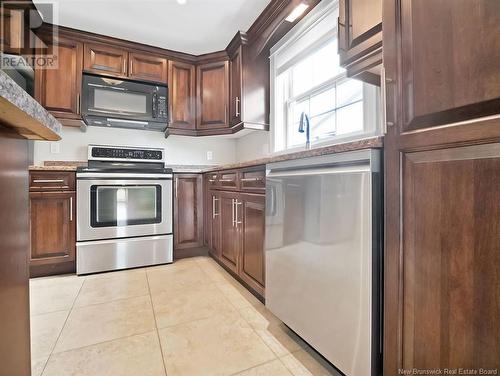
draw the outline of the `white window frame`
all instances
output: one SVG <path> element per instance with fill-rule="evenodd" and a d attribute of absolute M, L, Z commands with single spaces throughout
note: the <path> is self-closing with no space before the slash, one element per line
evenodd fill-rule
<path fill-rule="evenodd" d="M 327 17 L 332 17 L 332 13 L 338 14 L 338 0 L 323 0 L 271 49 L 270 68 L 271 127 L 270 138 L 272 152 L 276 154 L 293 151 L 303 150 L 305 146 L 296 146 L 288 147 L 288 139 L 290 112 L 290 105 L 293 101 L 307 97 L 337 85 L 348 79 L 345 72 L 341 73 L 325 82 L 314 87 L 299 95 L 292 97 L 292 82 L 284 83 L 284 88 L 278 87 L 278 76 L 299 61 L 318 50 L 334 38 L 337 38 L 337 28 L 335 23 L 319 38 L 315 39 L 311 44 L 306 44 L 306 48 L 294 54 L 278 66 L 279 54 L 293 48 L 296 43 L 300 44 L 301 38 L 307 39 L 307 33 L 317 26 Z M 364 129 L 343 135 L 332 134 L 317 140 L 311 137 L 311 148 L 363 138 L 380 134 L 379 114 L 379 96 L 377 88 L 364 83 L 363 88 L 363 107 Z M 285 91 L 287 100 L 284 99 Z M 291 81 L 291 74 L 288 80 Z"/>

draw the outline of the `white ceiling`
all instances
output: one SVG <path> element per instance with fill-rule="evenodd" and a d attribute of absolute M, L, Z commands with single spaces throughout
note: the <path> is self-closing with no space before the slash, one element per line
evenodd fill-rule
<path fill-rule="evenodd" d="M 271 0 L 186 0 L 186 4 L 181 5 L 175 0 L 53 0 L 56 4 L 56 13 L 53 21 L 60 25 L 146 44 L 196 55 L 223 50 L 238 30 L 246 31 Z M 47 2 L 47 0 L 34 0 L 34 4 Z"/>

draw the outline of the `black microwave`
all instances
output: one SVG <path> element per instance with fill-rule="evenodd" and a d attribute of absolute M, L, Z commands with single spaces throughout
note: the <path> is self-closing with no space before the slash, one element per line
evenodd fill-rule
<path fill-rule="evenodd" d="M 81 110 L 83 119 L 88 126 L 99 126 L 150 130 L 164 132 L 168 125 L 168 92 L 167 85 L 129 80 L 111 78 L 92 74 L 83 73 L 82 87 Z"/>

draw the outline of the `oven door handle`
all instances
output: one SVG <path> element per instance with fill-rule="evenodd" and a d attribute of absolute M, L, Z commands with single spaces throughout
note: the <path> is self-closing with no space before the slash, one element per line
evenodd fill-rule
<path fill-rule="evenodd" d="M 91 179 L 89 178 L 96 179 L 94 178 L 100 179 L 104 179 L 123 180 L 132 179 L 159 180 L 157 179 L 164 180 L 172 180 L 173 174 L 151 174 L 129 173 L 105 173 L 85 172 L 81 172 L 76 174 L 77 179 Z"/>

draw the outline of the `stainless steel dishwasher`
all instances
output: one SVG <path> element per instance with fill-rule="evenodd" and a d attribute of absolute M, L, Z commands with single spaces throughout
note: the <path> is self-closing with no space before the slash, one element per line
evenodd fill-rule
<path fill-rule="evenodd" d="M 343 373 L 349 376 L 379 375 L 381 343 L 381 314 L 382 294 L 381 290 L 382 234 L 381 154 L 379 150 L 368 149 L 359 151 L 268 164 L 266 186 L 266 234 L 265 245 L 266 267 L 266 306 L 279 318 Z"/>

